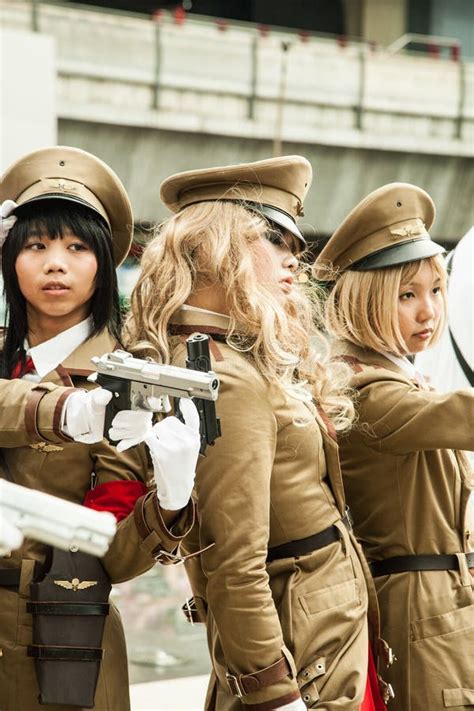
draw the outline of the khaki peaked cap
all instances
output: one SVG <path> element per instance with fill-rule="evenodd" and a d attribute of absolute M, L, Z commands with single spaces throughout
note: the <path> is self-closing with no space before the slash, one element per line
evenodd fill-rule
<path fill-rule="evenodd" d="M 442 246 L 432 241 L 428 232 L 435 219 L 435 206 L 430 196 L 423 190 L 417 186 L 405 183 L 390 183 L 372 192 L 353 209 L 336 230 L 323 249 L 315 262 L 315 277 L 325 281 L 334 281 L 345 270 L 365 271 L 397 265 L 426 258 L 445 251 Z"/>
<path fill-rule="evenodd" d="M 112 169 L 97 157 L 78 148 L 63 146 L 55 146 L 37 150 L 25 155 L 8 168 L 2 177 L 0 189 L 0 202 L 9 199 L 13 200 L 20 206 L 44 199 L 62 199 L 85 205 L 103 217 L 110 228 L 113 246 L 114 259 L 117 266 L 123 262 L 129 250 L 133 236 L 133 216 L 130 200 L 121 181 Z"/>
<path fill-rule="evenodd" d="M 305 243 L 304 239 L 296 224 L 296 219 L 303 214 L 303 203 L 312 181 L 312 169 L 310 164 L 304 157 L 295 155 L 278 157 L 249 163 L 182 172 L 168 177 L 161 185 L 160 196 L 164 204 L 173 212 L 178 212 L 188 206 L 198 203 L 212 201 L 232 201 L 241 203 L 261 213 L 266 217 L 289 231 Z"/>

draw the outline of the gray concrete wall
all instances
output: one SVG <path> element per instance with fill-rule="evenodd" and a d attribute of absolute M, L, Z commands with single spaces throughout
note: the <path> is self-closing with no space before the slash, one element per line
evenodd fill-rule
<path fill-rule="evenodd" d="M 474 63 L 460 63 L 405 53 L 374 52 L 362 42 L 341 47 L 333 40 L 314 37 L 304 42 L 297 34 L 278 30 L 262 37 L 255 26 L 231 24 L 223 33 L 214 22 L 193 19 L 177 26 L 166 12 L 159 25 L 144 18 L 38 2 L 37 27 L 42 34 L 55 39 L 57 49 L 56 80 L 59 141 L 95 152 L 118 171 L 130 192 L 138 220 L 160 220 L 165 214 L 159 200 L 159 181 L 179 170 L 253 160 L 277 154 L 303 153 L 312 161 L 316 178 L 309 199 L 306 219 L 323 235 L 330 234 L 345 214 L 367 193 L 387 182 L 399 180 L 418 183 L 432 194 L 440 211 L 433 235 L 455 242 L 473 220 L 469 200 L 473 186 L 474 126 Z M 31 24 L 31 4 L 22 0 L 0 0 L 6 26 L 26 30 Z"/>
<path fill-rule="evenodd" d="M 302 220 L 315 228 L 315 236 L 330 234 L 347 213 L 364 195 L 383 184 L 394 181 L 412 182 L 426 189 L 432 196 L 438 208 L 438 216 L 432 233 L 434 237 L 456 242 L 468 229 L 472 221 L 472 196 L 474 192 L 474 173 L 471 159 L 464 157 L 452 157 L 381 151 L 299 143 L 283 143 L 284 154 L 302 154 L 312 162 L 315 177 L 306 203 L 305 216 Z M 93 152 L 111 165 L 123 179 L 130 194 L 137 219 L 159 220 L 169 214 L 159 199 L 159 184 L 169 174 L 183 170 L 263 159 L 271 154 L 272 142 L 186 132 L 165 131 L 149 128 L 114 126 L 61 119 L 59 123 L 59 139 L 61 143 L 74 145 Z"/>

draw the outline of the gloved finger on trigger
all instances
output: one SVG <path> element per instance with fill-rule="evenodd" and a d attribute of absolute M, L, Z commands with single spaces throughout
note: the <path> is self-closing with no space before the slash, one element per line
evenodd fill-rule
<path fill-rule="evenodd" d="M 194 430 L 199 431 L 200 422 L 199 415 L 198 411 L 194 402 L 190 399 L 181 398 L 179 404 L 180 408 L 185 424 L 190 427 Z"/>
<path fill-rule="evenodd" d="M 92 393 L 90 394 L 91 402 L 91 407 L 93 411 L 100 412 L 101 409 L 109 403 L 112 398 L 112 393 L 109 391 L 102 388 L 98 388 L 90 392 Z"/>

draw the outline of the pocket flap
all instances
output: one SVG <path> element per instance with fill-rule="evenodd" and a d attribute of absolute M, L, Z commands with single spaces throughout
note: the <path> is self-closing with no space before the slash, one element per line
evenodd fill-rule
<path fill-rule="evenodd" d="M 310 593 L 300 597 L 300 601 L 307 615 L 313 615 L 338 606 L 352 602 L 359 599 L 358 585 L 356 578 L 348 581 Z"/>
<path fill-rule="evenodd" d="M 474 624 L 474 605 L 469 605 L 433 617 L 416 620 L 411 623 L 411 639 L 415 642 L 430 637 L 458 632 L 467 629 L 472 628 Z"/>
<path fill-rule="evenodd" d="M 443 695 L 444 707 L 455 707 L 467 705 L 474 705 L 474 689 L 460 688 L 455 688 L 453 689 L 443 689 Z"/>

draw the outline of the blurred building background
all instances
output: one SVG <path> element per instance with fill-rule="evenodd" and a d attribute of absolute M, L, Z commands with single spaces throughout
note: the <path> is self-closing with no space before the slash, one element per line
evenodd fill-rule
<path fill-rule="evenodd" d="M 118 172 L 131 196 L 137 223 L 137 243 L 146 241 L 150 225 L 167 215 L 158 198 L 161 179 L 176 171 L 296 153 L 308 157 L 316 174 L 305 208 L 304 229 L 317 250 L 351 208 L 368 192 L 390 181 L 407 181 L 421 186 L 432 195 L 439 211 L 432 235 L 449 246 L 455 244 L 472 223 L 474 132 L 474 2 L 467 0 L 184 0 L 180 3 L 156 0 L 85 0 L 81 3 L 32 0 L 1 0 L 0 169 L 29 150 L 56 143 L 77 146 L 98 155 Z M 203 673 L 209 668 L 203 629 L 186 627 L 178 608 L 188 591 L 181 568 L 165 568 L 119 587 L 116 592 L 127 628 L 133 681 Z M 138 247 L 120 271 L 121 292 L 128 294 L 136 277 Z"/>

